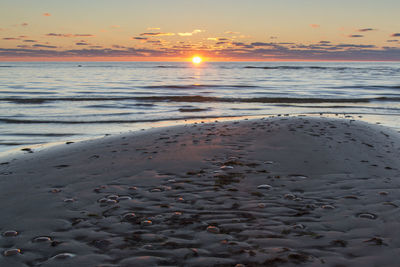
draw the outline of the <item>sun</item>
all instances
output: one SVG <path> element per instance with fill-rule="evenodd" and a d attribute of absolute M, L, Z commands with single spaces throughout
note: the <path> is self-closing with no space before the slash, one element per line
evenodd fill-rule
<path fill-rule="evenodd" d="M 192 62 L 195 64 L 199 64 L 203 61 L 201 57 L 197 56 L 195 56 L 192 58 Z"/>

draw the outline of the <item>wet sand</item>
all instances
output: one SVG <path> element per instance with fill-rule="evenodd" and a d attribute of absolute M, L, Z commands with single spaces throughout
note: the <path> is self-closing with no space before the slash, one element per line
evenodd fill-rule
<path fill-rule="evenodd" d="M 400 244 L 400 133 L 382 127 L 354 121 L 304 117 L 290 118 L 277 117 L 258 120 L 188 125 L 107 137 L 101 139 L 67 144 L 40 151 L 25 150 L 25 154 L 16 158 L 0 161 L 0 232 L 0 266 L 261 266 L 396 266 Z"/>

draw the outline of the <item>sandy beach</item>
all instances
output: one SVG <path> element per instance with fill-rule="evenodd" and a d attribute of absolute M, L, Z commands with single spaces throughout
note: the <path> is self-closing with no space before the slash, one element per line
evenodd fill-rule
<path fill-rule="evenodd" d="M 136 133 L 107 136 L 101 139 L 65 144 L 38 151 L 26 149 L 24 155 L 0 160 L 0 251 L 0 266 L 290 266 L 294 265 L 315 266 L 396 266 L 400 244 L 400 138 L 398 132 L 382 127 L 352 120 L 303 117 L 275 117 L 256 120 L 208 123 L 149 130 Z"/>

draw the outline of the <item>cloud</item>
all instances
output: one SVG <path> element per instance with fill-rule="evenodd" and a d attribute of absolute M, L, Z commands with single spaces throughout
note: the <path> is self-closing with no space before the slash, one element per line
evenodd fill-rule
<path fill-rule="evenodd" d="M 7 37 L 3 38 L 3 40 L 19 40 L 19 38 L 11 37 Z"/>
<path fill-rule="evenodd" d="M 254 42 L 250 44 L 253 46 L 259 47 L 262 46 L 271 46 L 272 43 L 258 42 Z"/>
<path fill-rule="evenodd" d="M 225 34 L 240 34 L 240 32 L 228 31 L 226 31 Z"/>
<path fill-rule="evenodd" d="M 22 23 L 21 26 L 25 27 L 29 25 L 29 24 L 25 22 L 26 23 Z"/>
<path fill-rule="evenodd" d="M 57 46 L 47 45 L 39 44 L 35 44 L 31 47 L 46 48 L 57 48 Z"/>
<path fill-rule="evenodd" d="M 138 38 L 146 38 L 147 48 L 128 47 L 116 44 L 109 48 L 105 48 L 101 46 L 91 46 L 87 42 L 82 40 L 76 43 L 84 43 L 70 50 L 50 45 L 43 44 L 35 44 L 31 47 L 27 45 L 17 47 L 13 49 L 0 48 L 0 57 L 39 58 L 85 57 L 89 59 L 94 57 L 113 58 L 122 57 L 120 58 L 134 57 L 146 59 L 146 57 L 159 58 L 164 58 L 189 57 L 195 52 L 211 58 L 216 57 L 224 57 L 233 60 L 250 60 L 254 59 L 259 60 L 400 60 L 400 47 L 389 47 L 388 42 L 386 47 L 378 47 L 374 45 L 364 44 L 338 43 L 333 43 L 329 41 L 318 41 L 315 43 L 307 44 L 283 42 L 279 43 L 271 42 L 248 42 L 220 41 L 218 37 L 212 40 L 217 42 L 211 42 L 200 44 L 190 44 L 180 41 L 173 45 L 163 40 L 156 40 L 145 37 Z"/>
<path fill-rule="evenodd" d="M 385 42 L 399 42 L 399 40 L 388 40 Z"/>
<path fill-rule="evenodd" d="M 157 46 L 162 45 L 162 42 L 159 40 L 149 40 L 145 42 L 152 44 L 153 45 L 159 45 Z"/>
<path fill-rule="evenodd" d="M 151 27 L 147 28 L 147 30 L 161 30 L 161 28 L 157 27 Z"/>
<path fill-rule="evenodd" d="M 218 41 L 218 38 L 214 37 L 210 37 L 208 38 L 207 39 L 207 40 L 214 41 Z"/>
<path fill-rule="evenodd" d="M 400 37 L 400 33 L 394 33 L 390 35 L 392 36 L 390 37 Z"/>
<path fill-rule="evenodd" d="M 358 29 L 358 32 L 363 32 L 374 31 L 377 29 L 369 28 L 361 28 L 363 29 Z"/>
<path fill-rule="evenodd" d="M 148 40 L 148 38 L 146 37 L 132 37 L 133 40 Z"/>
<path fill-rule="evenodd" d="M 176 33 L 171 33 L 155 32 L 144 32 L 146 33 L 141 33 L 140 36 L 174 36 L 175 34 Z"/>
<path fill-rule="evenodd" d="M 193 34 L 194 33 L 190 33 L 186 32 L 188 33 L 178 33 L 179 36 L 192 36 Z"/>
<path fill-rule="evenodd" d="M 334 47 L 341 48 L 376 48 L 376 46 L 374 45 L 363 45 L 347 44 L 339 44 Z"/>
<path fill-rule="evenodd" d="M 46 16 L 47 16 L 47 17 L 52 15 L 49 13 L 44 13 L 41 15 Z"/>
<path fill-rule="evenodd" d="M 204 30 L 195 29 L 195 30 L 191 32 L 179 33 L 177 34 L 180 36 L 191 36 L 198 33 L 204 32 Z"/>
<path fill-rule="evenodd" d="M 33 43 L 34 42 L 38 42 L 35 40 L 23 40 L 23 42 L 29 42 Z"/>
<path fill-rule="evenodd" d="M 95 37 L 95 35 L 89 34 L 67 34 L 53 33 L 50 33 L 46 34 L 46 36 L 51 37 L 61 37 L 65 38 L 82 37 Z"/>
<path fill-rule="evenodd" d="M 321 26 L 318 24 L 310 24 L 310 27 L 314 28 L 318 28 Z"/>
<path fill-rule="evenodd" d="M 354 34 L 352 35 L 348 35 L 349 38 L 361 38 L 365 36 L 363 35 Z"/>
<path fill-rule="evenodd" d="M 90 45 L 85 42 L 81 42 L 83 41 L 75 43 L 75 45 L 80 46 L 85 46 Z"/>

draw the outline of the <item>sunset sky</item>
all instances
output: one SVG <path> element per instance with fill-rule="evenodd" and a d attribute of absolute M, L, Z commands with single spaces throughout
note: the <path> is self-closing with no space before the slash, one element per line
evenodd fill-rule
<path fill-rule="evenodd" d="M 257 60 L 400 60 L 400 0 L 258 0 L 148 0 L 144 1 L 128 0 L 0 0 L 0 60 L 144 60 L 164 60 L 168 61 L 185 60 L 196 54 L 213 61 Z"/>

